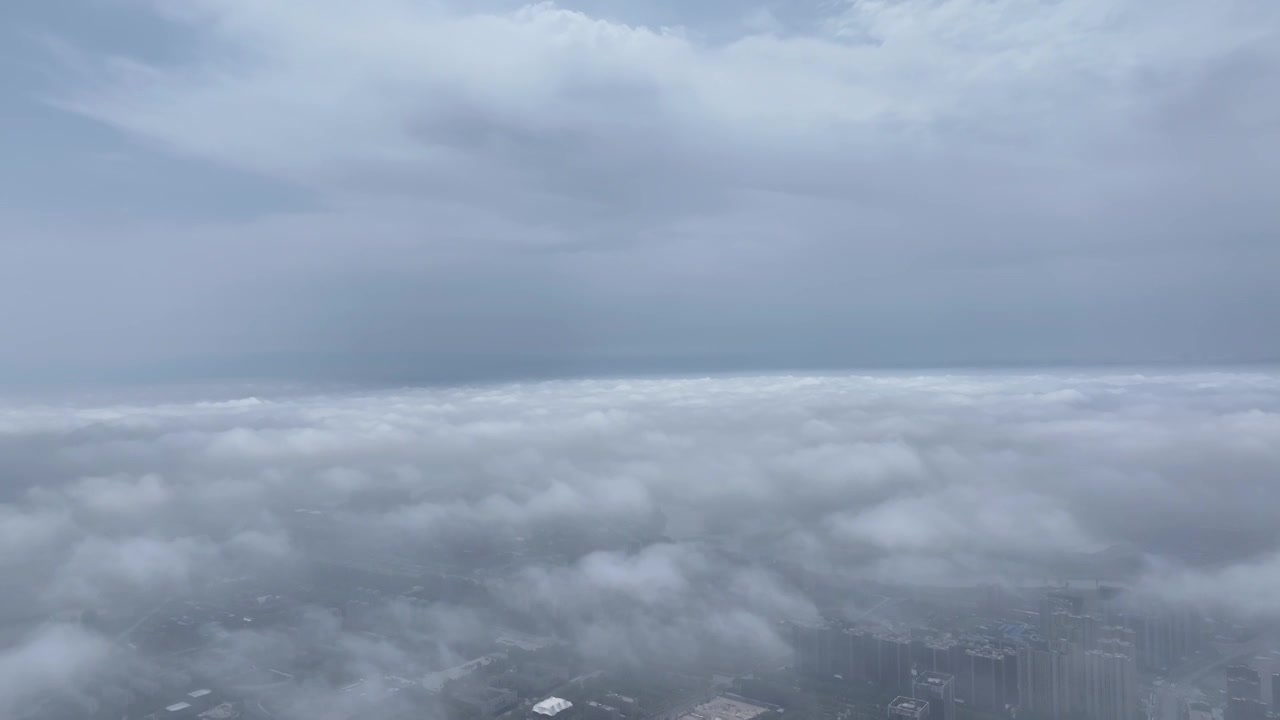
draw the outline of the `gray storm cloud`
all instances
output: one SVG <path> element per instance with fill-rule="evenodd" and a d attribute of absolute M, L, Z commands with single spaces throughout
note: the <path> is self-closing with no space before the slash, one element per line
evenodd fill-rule
<path fill-rule="evenodd" d="M 1253 615 L 1274 615 L 1272 581 L 1280 547 L 1273 518 L 1280 439 L 1280 381 L 1269 371 L 1169 374 L 1017 374 L 746 377 L 580 381 L 319 395 L 264 394 L 259 400 L 97 406 L 8 403 L 2 412 L 6 503 L 0 509 L 3 561 L 14 592 L 5 594 L 4 616 L 14 628 L 82 609 L 126 613 L 164 598 L 211 591 L 222 578 L 244 573 L 287 573 L 310 558 L 390 542 L 412 555 L 439 560 L 476 547 L 510 548 L 521 539 L 571 532 L 588 539 L 611 529 L 655 528 L 666 536 L 658 542 L 529 562 L 489 581 L 500 608 L 482 611 L 445 598 L 431 607 L 439 657 L 453 657 L 474 633 L 511 612 L 533 618 L 590 657 L 641 663 L 658 655 L 693 660 L 709 650 L 768 655 L 786 652 L 774 629 L 779 619 L 812 616 L 813 606 L 782 568 L 817 570 L 882 581 L 945 585 L 982 579 L 1016 583 L 1096 573 L 1175 600 Z M 43 679 L 2 686 L 11 705 L 29 691 L 122 664 L 132 653 L 89 631 L 57 627 L 14 639 L 3 660 Z M 404 650 L 346 634 L 318 608 L 315 643 L 337 654 L 342 668 L 391 667 Z M 229 647 L 297 653 L 297 640 L 240 629 Z M 312 545 L 311 516 L 340 529 L 342 548 Z M 77 663 L 30 660 L 75 653 Z M 402 622 L 403 610 L 387 607 L 386 622 Z"/>
<path fill-rule="evenodd" d="M 58 9 L 22 10 L 13 26 L 15 103 L 37 130 L 12 134 L 15 158 L 41 147 L 40 161 L 18 166 L 12 194 L 27 205 L 2 209 L 0 361 L 47 378 L 138 375 L 468 379 L 595 372 L 946 364 L 1268 360 L 1280 355 L 1265 309 L 1280 303 L 1268 269 L 1276 265 L 1277 82 L 1280 11 L 1270 0 L 1077 2 L 933 0 L 766 3 L 485 2 L 276 2 L 203 0 L 100 8 L 80 21 L 130 30 L 125 47 Z"/>

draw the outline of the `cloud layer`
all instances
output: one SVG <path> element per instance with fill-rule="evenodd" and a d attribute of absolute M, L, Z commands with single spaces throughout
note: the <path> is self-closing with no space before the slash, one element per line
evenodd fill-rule
<path fill-rule="evenodd" d="M 773 629 L 781 618 L 811 616 L 815 609 L 795 579 L 808 571 L 883 581 L 945 585 L 1106 576 L 1178 600 L 1254 614 L 1272 614 L 1280 547 L 1274 520 L 1280 447 L 1280 379 L 1268 372 L 1168 374 L 1025 374 L 742 377 L 581 381 L 320 395 L 273 395 L 229 401 L 91 406 L 8 404 L 0 415 L 0 468 L 7 500 L 0 508 L 0 562 L 11 579 L 3 610 L 14 641 L 0 661 L 42 678 L 5 685 L 2 707 L 120 655 L 110 639 L 57 623 L 65 613 L 91 608 L 107 617 L 132 617 L 161 599 L 206 596 L 228 577 L 291 573 L 316 558 L 382 563 L 391 555 L 447 573 L 487 564 L 481 557 L 513 557 L 476 576 L 499 605 L 476 608 L 464 599 L 440 599 L 431 625 L 446 656 L 468 641 L 468 630 L 514 613 L 569 639 L 589 658 L 642 662 L 659 654 L 692 661 L 717 650 L 765 656 L 785 651 Z M 349 647 L 351 667 L 388 667 L 407 656 L 404 649 L 368 647 L 334 629 L 321 644 Z M 271 643 L 244 629 L 241 643 Z M 83 661 L 47 660 L 71 652 Z"/>

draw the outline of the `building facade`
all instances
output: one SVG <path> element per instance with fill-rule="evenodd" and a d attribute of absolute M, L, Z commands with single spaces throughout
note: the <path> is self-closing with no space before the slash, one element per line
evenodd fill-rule
<path fill-rule="evenodd" d="M 912 698 L 919 700 L 928 701 L 932 720 L 956 720 L 955 699 L 955 681 L 954 676 L 942 672 L 927 671 L 916 676 L 913 685 Z"/>

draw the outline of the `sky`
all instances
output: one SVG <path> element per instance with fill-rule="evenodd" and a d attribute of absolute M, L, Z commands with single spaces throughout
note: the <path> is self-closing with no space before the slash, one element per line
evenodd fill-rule
<path fill-rule="evenodd" d="M 525 4 L 503 0 L 279 0 L 49 0 L 6 3 L 0 35 L 0 370 L 7 379 L 43 382 L 251 377 L 412 381 L 873 366 L 1262 362 L 1280 358 L 1272 308 L 1280 306 L 1280 196 L 1280 6 L 1270 0 L 1072 0 L 709 0 L 705 2 L 594 0 Z"/>
<path fill-rule="evenodd" d="M 8 581 L 0 607 L 0 712 L 8 716 L 50 691 L 105 685 L 126 692 L 186 671 L 210 654 L 155 657 L 128 648 L 117 635 L 59 619 L 88 607 L 108 617 L 141 615 L 165 598 L 213 598 L 220 578 L 246 573 L 285 579 L 319 557 L 381 558 L 360 548 L 395 547 L 425 563 L 448 562 L 450 548 L 502 547 L 540 533 L 658 524 L 662 536 L 635 547 L 602 546 L 566 557 L 516 560 L 505 574 L 486 576 L 497 606 L 441 600 L 424 612 L 441 656 L 408 653 L 403 626 L 384 627 L 381 641 L 352 631 L 321 607 L 312 608 L 300 635 L 249 627 L 222 639 L 225 661 L 292 656 L 307 642 L 366 678 L 404 672 L 416 662 L 464 659 L 463 643 L 501 626 L 500 613 L 517 608 L 557 622 L 563 639 L 591 663 L 668 667 L 715 648 L 746 659 L 787 653 L 778 620 L 816 618 L 814 600 L 777 563 L 831 577 L 956 588 L 982 582 L 1029 586 L 1085 568 L 1120 567 L 1115 579 L 1137 595 L 1248 620 L 1279 620 L 1280 540 L 1273 513 L 1280 500 L 1280 375 L 1264 372 L 760 375 L 725 378 L 594 379 L 479 386 L 209 398 L 0 404 L 0 565 Z M 308 685 L 290 717 L 310 717 L 313 705 L 336 702 L 336 688 Z M 313 515 L 341 538 L 342 547 L 316 546 L 306 530 Z"/>

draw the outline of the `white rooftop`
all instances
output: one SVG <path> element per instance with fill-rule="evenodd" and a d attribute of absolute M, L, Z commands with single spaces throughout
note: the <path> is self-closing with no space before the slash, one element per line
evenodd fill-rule
<path fill-rule="evenodd" d="M 750 703 L 721 696 L 695 707 L 682 716 L 679 720 L 751 720 L 757 716 L 767 712 L 766 708 L 754 705 Z"/>
<path fill-rule="evenodd" d="M 166 711 L 175 712 L 189 708 L 191 705 L 185 702 L 181 702 L 165 707 Z"/>
<path fill-rule="evenodd" d="M 211 693 L 211 690 L 206 688 L 207 689 L 199 689 L 188 693 L 188 697 L 197 698 L 202 697 Z"/>
<path fill-rule="evenodd" d="M 533 705 L 533 712 L 542 715 L 550 717 L 555 715 L 564 710 L 572 707 L 572 703 L 564 699 L 552 697 Z"/>

